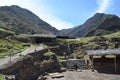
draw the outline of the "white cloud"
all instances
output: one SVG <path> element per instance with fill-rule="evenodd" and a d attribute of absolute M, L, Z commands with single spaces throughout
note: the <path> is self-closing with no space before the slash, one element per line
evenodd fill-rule
<path fill-rule="evenodd" d="M 74 27 L 72 26 L 74 25 L 70 23 L 62 20 L 50 14 L 40 14 L 40 17 L 44 20 L 49 23 L 54 27 L 55 27 L 60 30 L 62 29 L 66 29 Z"/>
<path fill-rule="evenodd" d="M 103 13 L 107 10 L 111 3 L 111 0 L 97 0 L 97 2 L 99 6 L 99 7 L 96 12 Z"/>
<path fill-rule="evenodd" d="M 49 8 L 49 7 L 42 3 L 39 7 L 39 5 L 35 5 L 33 6 L 37 6 L 33 8 L 36 8 L 37 7 L 37 9 L 32 10 L 42 19 L 54 27 L 55 27 L 60 30 L 63 29 L 72 28 L 74 25 L 71 23 L 65 21 L 55 16 L 53 12 L 55 11 L 51 11 L 53 10 Z"/>
<path fill-rule="evenodd" d="M 60 30 L 63 29 L 65 29 L 73 27 L 73 24 L 65 21 L 55 16 L 52 10 L 48 5 L 44 3 L 44 0 L 28 0 L 30 1 L 26 0 L 0 0 L 0 6 L 7 6 L 5 5 L 9 6 L 12 5 L 16 5 L 20 6 L 24 8 L 26 8 L 30 10 L 37 15 L 43 20 L 45 21 L 54 27 Z"/>

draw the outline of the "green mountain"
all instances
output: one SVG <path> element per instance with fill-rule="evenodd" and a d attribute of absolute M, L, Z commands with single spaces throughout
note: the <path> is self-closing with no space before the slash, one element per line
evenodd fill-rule
<path fill-rule="evenodd" d="M 100 13 L 96 13 L 94 16 L 89 19 L 82 25 L 78 26 L 74 28 L 63 30 L 62 29 L 61 34 L 69 36 L 81 37 L 88 36 L 99 36 L 108 34 L 119 31 L 120 29 L 120 18 L 115 15 Z"/>
<path fill-rule="evenodd" d="M 43 33 L 47 33 L 47 34 L 51 33 L 57 35 L 59 35 L 59 31 L 55 28 L 50 25 L 44 21 L 40 19 L 40 18 L 30 11 L 28 10 L 15 5 L 11 5 L 13 6 L 6 6 L 0 7 L 0 28 L 5 29 L 10 30 L 18 34 L 22 34 L 20 33 L 24 34 L 22 33 L 29 34 Z"/>

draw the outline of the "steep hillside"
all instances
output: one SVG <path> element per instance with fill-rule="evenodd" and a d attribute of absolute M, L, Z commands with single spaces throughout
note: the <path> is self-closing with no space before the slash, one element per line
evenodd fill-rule
<path fill-rule="evenodd" d="M 0 7 L 0 28 L 9 29 L 15 32 L 15 33 L 19 33 L 17 34 L 22 33 L 32 34 L 37 33 L 52 33 L 56 35 L 59 35 L 59 31 L 47 23 L 40 19 L 40 18 L 30 11 L 26 9 L 24 9 L 18 6 L 13 5 L 11 6 L 6 6 Z"/>
<path fill-rule="evenodd" d="M 106 14 L 100 13 L 96 13 L 94 16 L 87 20 L 84 24 L 74 28 L 66 30 L 62 30 L 61 33 L 62 34 L 70 36 L 80 37 L 89 36 L 99 36 L 111 33 L 116 32 L 120 30 L 120 18 L 115 15 Z"/>
<path fill-rule="evenodd" d="M 80 27 L 82 26 L 78 26 L 73 28 L 68 29 L 64 29 L 60 31 L 61 34 L 67 36 L 75 37 L 82 36 L 82 34 L 81 36 L 82 32 L 83 31 L 79 32 L 81 28 Z"/>

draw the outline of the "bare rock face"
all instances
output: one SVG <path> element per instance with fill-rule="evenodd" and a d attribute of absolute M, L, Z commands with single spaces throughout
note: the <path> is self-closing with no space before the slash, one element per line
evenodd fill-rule
<path fill-rule="evenodd" d="M 2 69 L 0 69 L 0 73 L 7 75 L 15 75 L 15 80 L 37 80 L 38 76 L 44 74 L 42 73 L 48 72 L 59 71 L 60 69 L 60 67 L 55 54 L 49 55 L 50 56 L 46 56 L 43 54 L 49 51 L 46 49 L 45 49 L 34 53 L 32 53 L 23 57 L 22 59 L 17 61 L 11 65 L 8 66 Z"/>

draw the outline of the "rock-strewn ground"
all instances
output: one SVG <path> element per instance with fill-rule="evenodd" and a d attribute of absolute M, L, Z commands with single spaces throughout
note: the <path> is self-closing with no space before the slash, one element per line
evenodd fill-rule
<path fill-rule="evenodd" d="M 94 72 L 89 71 L 91 70 L 85 70 L 81 72 L 73 71 L 68 71 L 61 73 L 65 76 L 62 78 L 57 78 L 53 79 L 49 76 L 47 80 L 120 80 L 120 74 L 109 74 Z"/>

